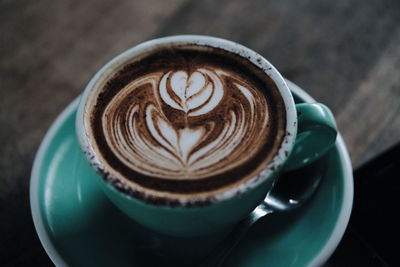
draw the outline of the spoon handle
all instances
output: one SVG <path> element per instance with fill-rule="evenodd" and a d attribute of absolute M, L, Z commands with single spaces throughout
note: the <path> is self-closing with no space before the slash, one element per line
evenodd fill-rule
<path fill-rule="evenodd" d="M 203 262 L 198 266 L 203 267 L 209 267 L 213 266 L 217 267 L 221 266 L 226 258 L 238 244 L 243 238 L 254 223 L 264 216 L 273 212 L 274 211 L 270 209 L 265 205 L 260 205 L 248 216 L 239 223 L 235 227 L 231 233 L 220 243 L 215 252 L 211 255 Z"/>

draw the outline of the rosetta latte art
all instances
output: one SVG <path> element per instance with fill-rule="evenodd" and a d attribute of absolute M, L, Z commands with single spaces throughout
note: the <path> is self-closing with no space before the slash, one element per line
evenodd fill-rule
<path fill-rule="evenodd" d="M 151 73 L 131 81 L 114 96 L 108 104 L 103 115 L 102 121 L 105 137 L 112 151 L 121 162 L 128 167 L 143 174 L 168 179 L 195 179 L 218 174 L 246 162 L 254 154 L 250 149 L 253 143 L 261 142 L 267 131 L 268 119 L 267 104 L 262 94 L 245 81 L 219 69 L 199 68 L 193 71 L 179 70 Z"/>

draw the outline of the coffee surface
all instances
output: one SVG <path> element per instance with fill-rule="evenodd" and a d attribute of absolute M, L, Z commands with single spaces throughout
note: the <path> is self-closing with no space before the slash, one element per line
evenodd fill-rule
<path fill-rule="evenodd" d="M 127 64 L 104 85 L 95 102 L 91 111 L 90 124 L 95 145 L 104 163 L 114 178 L 145 191 L 191 194 L 225 190 L 249 179 L 268 164 L 277 151 L 284 135 L 285 119 L 284 105 L 276 86 L 266 74 L 246 59 L 221 49 L 191 45 L 162 48 Z"/>

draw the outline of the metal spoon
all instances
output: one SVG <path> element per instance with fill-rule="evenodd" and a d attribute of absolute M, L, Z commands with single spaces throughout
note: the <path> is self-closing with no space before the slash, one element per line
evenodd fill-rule
<path fill-rule="evenodd" d="M 258 206 L 243 220 L 235 227 L 231 234 L 226 237 L 212 254 L 207 257 L 205 261 L 200 264 L 200 266 L 221 266 L 227 257 L 254 224 L 266 215 L 277 212 L 289 211 L 298 208 L 308 201 L 314 194 L 319 185 L 322 178 L 325 174 L 327 164 L 327 160 L 323 158 L 300 169 L 285 173 L 281 176 L 270 193 L 266 197 L 262 203 Z"/>

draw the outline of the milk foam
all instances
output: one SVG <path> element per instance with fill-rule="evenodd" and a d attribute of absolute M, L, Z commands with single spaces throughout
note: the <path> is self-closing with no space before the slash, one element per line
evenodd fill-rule
<path fill-rule="evenodd" d="M 163 76 L 160 83 L 159 90 L 162 100 L 173 108 L 184 111 L 189 116 L 196 116 L 208 113 L 214 108 L 216 107 L 223 97 L 224 89 L 218 74 L 212 71 L 204 69 L 199 69 L 193 73 L 189 77 L 186 71 L 169 72 Z M 173 90 L 168 90 L 169 87 Z"/>
<path fill-rule="evenodd" d="M 194 70 L 171 70 L 154 72 L 142 76 L 125 85 L 108 103 L 102 117 L 102 122 L 105 138 L 114 155 L 126 166 L 145 175 L 173 180 L 186 180 L 197 179 L 222 173 L 239 165 L 251 158 L 257 151 L 249 148 L 262 141 L 268 133 L 268 106 L 264 96 L 260 92 L 244 79 L 239 76 L 217 68 L 200 67 Z"/>

